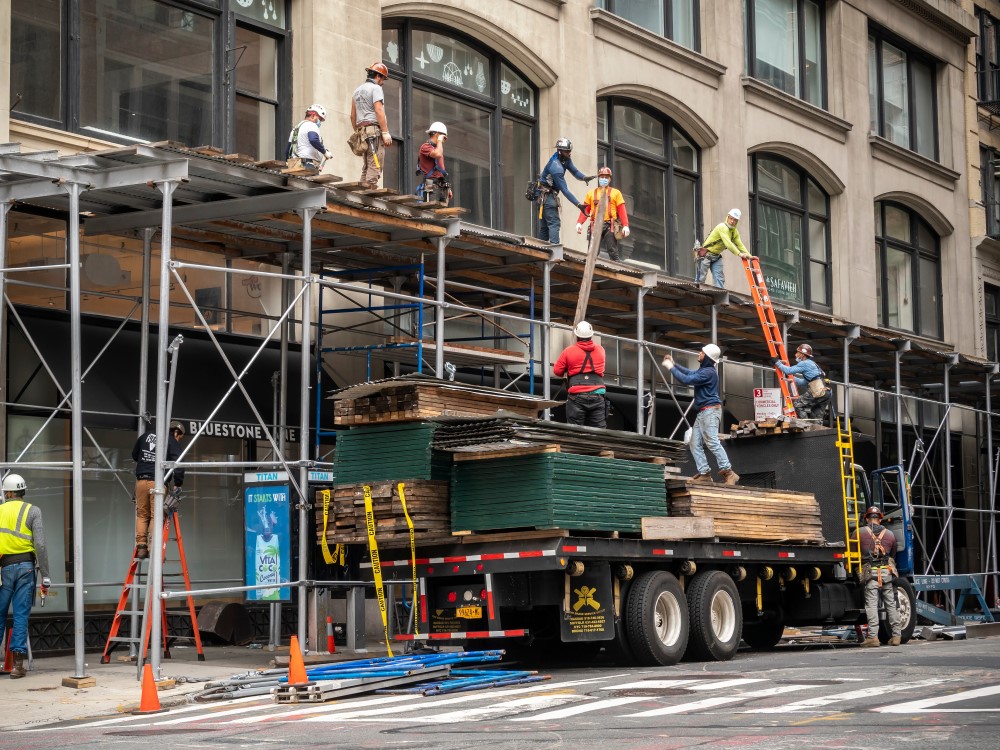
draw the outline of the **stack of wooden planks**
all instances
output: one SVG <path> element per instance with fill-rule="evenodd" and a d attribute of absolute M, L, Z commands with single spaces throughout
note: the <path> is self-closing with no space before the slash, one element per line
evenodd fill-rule
<path fill-rule="evenodd" d="M 446 481 L 402 480 L 408 513 L 414 527 L 416 544 L 424 544 L 452 541 L 449 504 L 449 487 Z M 327 540 L 329 544 L 368 543 L 364 497 L 364 484 L 337 484 L 333 489 L 327 528 Z M 397 481 L 368 482 L 371 490 L 376 542 L 380 548 L 409 547 L 409 532 L 399 495 Z M 321 492 L 316 493 L 317 518 L 317 540 L 320 544 L 323 526 Z"/>
<path fill-rule="evenodd" d="M 452 480 L 452 528 L 456 531 L 495 531 L 527 528 L 640 533 L 643 516 L 666 516 L 663 465 L 603 457 L 561 453 L 556 445 L 478 453 L 456 453 Z"/>
<path fill-rule="evenodd" d="M 806 493 L 711 484 L 707 483 L 674 481 L 668 483 L 668 507 L 670 516 L 681 516 L 710 518 L 714 519 L 714 534 L 718 539 L 777 543 L 789 543 L 824 544 L 819 506 L 813 493 Z"/>
<path fill-rule="evenodd" d="M 367 424 L 447 416 L 471 417 L 509 415 L 534 418 L 543 410 L 557 404 L 529 396 L 500 390 L 426 378 L 393 379 L 351 387 L 335 393 L 334 419 L 337 425 Z"/>
<path fill-rule="evenodd" d="M 737 424 L 730 425 L 730 437 L 735 438 L 775 434 L 779 434 L 787 432 L 798 433 L 818 429 L 827 429 L 813 421 L 786 416 L 758 420 L 742 420 Z"/>

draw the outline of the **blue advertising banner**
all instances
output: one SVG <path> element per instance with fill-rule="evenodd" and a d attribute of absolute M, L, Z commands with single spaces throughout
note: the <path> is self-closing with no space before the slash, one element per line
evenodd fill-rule
<path fill-rule="evenodd" d="M 274 583 L 276 588 L 260 589 L 246 592 L 248 600 L 290 601 L 290 588 L 277 585 L 289 582 L 291 559 L 289 485 L 252 485 L 244 488 L 245 509 L 245 585 L 251 586 Z"/>

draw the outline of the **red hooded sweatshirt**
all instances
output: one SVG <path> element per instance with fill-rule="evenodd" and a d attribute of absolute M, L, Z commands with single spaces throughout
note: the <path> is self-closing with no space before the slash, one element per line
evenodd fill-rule
<path fill-rule="evenodd" d="M 594 343 L 592 339 L 580 340 L 564 349 L 554 365 L 554 374 L 558 377 L 571 377 L 582 372 L 595 373 L 599 377 L 596 383 L 590 385 L 586 384 L 570 385 L 567 393 L 604 392 L 603 376 L 605 371 L 606 357 L 604 348 L 600 345 Z M 588 351 L 593 367 L 584 367 Z"/>

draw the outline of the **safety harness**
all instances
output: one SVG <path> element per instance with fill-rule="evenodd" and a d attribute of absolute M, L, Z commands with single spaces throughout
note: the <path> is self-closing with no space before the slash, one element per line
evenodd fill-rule
<path fill-rule="evenodd" d="M 441 189 L 447 191 L 452 186 L 447 181 L 448 175 L 447 171 L 443 168 L 443 161 L 439 166 L 439 160 L 435 159 L 433 164 L 430 170 L 424 170 L 418 166 L 416 174 L 423 177 L 414 191 L 416 195 L 423 199 L 426 191 L 426 180 L 430 179 L 435 180 Z M 437 175 L 433 175 L 436 171 Z"/>
<path fill-rule="evenodd" d="M 871 554 L 872 559 L 868 564 L 869 571 L 868 579 L 877 578 L 879 588 L 883 586 L 882 571 L 887 569 L 890 573 L 888 580 L 891 581 L 896 573 L 895 566 L 892 560 L 888 555 L 882 541 L 887 529 L 882 528 L 878 535 L 874 534 L 870 526 L 865 526 L 868 533 L 872 538 L 873 542 L 873 546 Z"/>
<path fill-rule="evenodd" d="M 570 387 L 582 385 L 589 386 L 604 386 L 603 377 L 597 373 L 593 360 L 591 351 L 584 351 L 584 359 L 578 372 L 570 376 L 568 380 Z"/>

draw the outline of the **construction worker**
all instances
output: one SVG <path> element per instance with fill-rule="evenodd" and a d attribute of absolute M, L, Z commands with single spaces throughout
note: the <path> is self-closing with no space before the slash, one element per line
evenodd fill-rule
<path fill-rule="evenodd" d="M 444 142 L 448 139 L 447 128 L 442 122 L 436 121 L 427 129 L 428 139 L 420 148 L 418 156 L 418 168 L 417 173 L 423 181 L 417 189 L 417 194 L 422 196 L 424 202 L 441 202 L 449 204 L 453 196 L 444 162 Z"/>
<path fill-rule="evenodd" d="M 741 210 L 734 207 L 728 214 L 724 221 L 716 226 L 699 248 L 696 248 L 696 268 L 695 279 L 696 283 L 702 283 L 710 271 L 716 287 L 725 288 L 725 278 L 723 258 L 723 250 L 728 250 L 742 259 L 751 257 L 750 253 L 742 242 L 737 227 L 738 222 L 741 218 Z"/>
<path fill-rule="evenodd" d="M 157 438 L 155 431 L 148 430 L 137 439 L 133 448 L 132 457 L 136 462 L 134 499 L 136 508 L 136 522 L 135 527 L 136 559 L 144 559 L 149 557 L 148 538 L 155 484 L 154 478 L 156 458 Z M 176 421 L 170 424 L 167 439 L 166 461 L 175 461 L 179 459 L 181 451 L 179 441 L 187 434 L 183 424 Z M 170 478 L 177 492 L 182 486 L 186 475 L 182 468 L 174 468 Z"/>
<path fill-rule="evenodd" d="M 607 415 L 606 391 L 603 379 L 605 369 L 606 355 L 604 348 L 593 341 L 594 331 L 590 323 L 582 321 L 575 326 L 576 342 L 563 350 L 554 365 L 553 370 L 557 377 L 568 377 L 568 395 L 566 405 L 566 422 L 571 424 L 605 428 Z"/>
<path fill-rule="evenodd" d="M 28 620 L 33 603 L 36 574 L 36 562 L 42 576 L 41 590 L 43 598 L 51 585 L 41 510 L 23 500 L 26 489 L 24 479 L 18 474 L 8 474 L 2 481 L 2 498 L 0 508 L 0 625 L 5 628 L 8 610 L 13 606 L 13 626 L 9 646 L 14 662 L 9 678 L 16 679 L 26 676 L 24 660 L 28 650 Z"/>
<path fill-rule="evenodd" d="M 868 626 L 868 636 L 862 643 L 862 647 L 880 647 L 880 642 L 877 636 L 879 624 L 878 606 L 880 597 L 884 606 L 891 635 L 889 646 L 901 646 L 901 620 L 896 599 L 896 588 L 893 580 L 899 576 L 895 564 L 896 539 L 892 532 L 881 525 L 883 513 L 877 506 L 870 506 L 865 513 L 865 524 L 859 531 L 862 565 L 862 580 L 864 584 L 865 602 Z"/>
<path fill-rule="evenodd" d="M 719 467 L 719 478 L 725 485 L 736 485 L 740 476 L 733 471 L 727 454 L 720 441 L 719 436 L 722 414 L 722 404 L 719 392 L 719 377 L 715 366 L 721 357 L 721 350 L 716 344 L 710 343 L 703 346 L 698 356 L 699 370 L 693 371 L 675 363 L 670 355 L 664 356 L 663 365 L 679 382 L 694 386 L 694 404 L 697 414 L 692 430 L 690 448 L 698 473 L 691 481 L 713 483 L 708 456 L 709 451 L 713 454 Z"/>
<path fill-rule="evenodd" d="M 334 156 L 325 146 L 320 136 L 320 127 L 326 118 L 326 110 L 321 104 L 312 104 L 306 111 L 304 119 L 292 130 L 289 139 L 287 159 L 295 157 L 301 160 L 302 166 L 317 172 L 321 170 L 324 159 L 330 159 Z"/>
<path fill-rule="evenodd" d="M 609 167 L 603 167 L 597 172 L 598 187 L 588 191 L 584 199 L 585 211 L 581 211 L 576 224 L 577 234 L 581 234 L 587 217 L 590 218 L 587 235 L 588 243 L 591 238 L 596 215 L 603 193 L 608 192 L 608 201 L 604 218 L 600 243 L 600 248 L 612 261 L 621 261 L 618 237 L 627 238 L 630 232 L 624 199 L 619 189 L 610 187 L 612 171 Z"/>
<path fill-rule="evenodd" d="M 353 92 L 350 116 L 350 121 L 353 134 L 350 142 L 353 152 L 364 157 L 360 182 L 370 189 L 376 189 L 382 173 L 384 149 L 392 144 L 384 107 L 384 94 L 382 85 L 388 77 L 388 67 L 381 62 L 374 62 L 366 71 L 366 80 Z"/>
<path fill-rule="evenodd" d="M 539 178 L 540 225 L 538 239 L 559 245 L 561 224 L 559 194 L 564 194 L 582 213 L 586 213 L 585 205 L 570 192 L 565 177 L 567 171 L 586 184 L 591 179 L 584 175 L 573 163 L 571 158 L 572 142 L 566 138 L 559 138 L 556 142 L 555 151 L 546 164 Z"/>
<path fill-rule="evenodd" d="M 779 358 L 774 358 L 774 365 L 785 374 L 793 375 L 799 395 L 794 404 L 797 415 L 807 419 L 824 419 L 830 407 L 830 390 L 825 381 L 825 374 L 813 360 L 813 350 L 811 345 L 803 343 L 798 346 L 795 353 L 796 365 L 787 365 Z"/>

